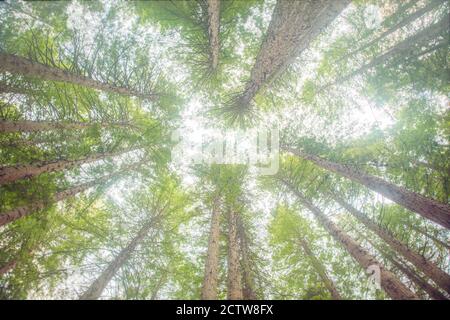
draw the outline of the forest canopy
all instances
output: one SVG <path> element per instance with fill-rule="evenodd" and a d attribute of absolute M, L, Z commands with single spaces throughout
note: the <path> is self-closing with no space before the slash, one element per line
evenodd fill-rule
<path fill-rule="evenodd" d="M 449 2 L 444 0 L 304 0 L 20 1 L 0 1 L 0 299 L 173 299 L 232 300 L 285 299 L 303 300 L 396 299 L 450 300 L 450 205 Z M 236 154 L 239 146 L 249 152 L 243 158 Z M 254 159 L 252 152 L 270 157 Z"/>

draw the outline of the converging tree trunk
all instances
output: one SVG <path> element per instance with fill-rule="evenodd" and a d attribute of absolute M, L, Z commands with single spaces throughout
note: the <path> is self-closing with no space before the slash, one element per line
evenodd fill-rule
<path fill-rule="evenodd" d="M 98 153 L 76 160 L 67 160 L 47 161 L 33 162 L 29 164 L 3 167 L 0 168 L 0 185 L 16 181 L 20 179 L 31 178 L 39 175 L 45 173 L 57 172 L 60 171 L 92 162 L 125 153 L 137 148 L 127 148 L 129 149 L 113 152 Z"/>
<path fill-rule="evenodd" d="M 325 286 L 329 291 L 333 300 L 341 300 L 342 298 L 337 289 L 332 279 L 329 277 L 325 267 L 323 265 L 314 254 L 311 250 L 306 240 L 299 234 L 299 245 L 303 250 L 310 261 L 313 267 L 322 280 Z"/>
<path fill-rule="evenodd" d="M 220 0 L 207 0 L 208 25 L 208 36 L 210 48 L 210 53 L 211 69 L 216 70 L 218 65 L 220 45 L 219 41 L 220 23 Z"/>
<path fill-rule="evenodd" d="M 311 161 L 320 167 L 341 175 L 353 181 L 360 183 L 370 189 L 384 196 L 402 206 L 421 215 L 426 218 L 447 228 L 450 229 L 450 206 L 395 185 L 382 179 L 365 173 L 351 166 L 333 162 L 308 153 L 290 148 L 284 149 L 306 160 Z"/>
<path fill-rule="evenodd" d="M 411 249 L 406 245 L 397 239 L 387 230 L 383 228 L 369 218 L 365 214 L 354 207 L 335 194 L 330 193 L 330 196 L 338 203 L 350 213 L 359 221 L 385 241 L 394 251 L 404 257 L 443 289 L 449 293 L 450 293 L 450 275 L 443 271 L 436 265 L 415 251 Z"/>
<path fill-rule="evenodd" d="M 237 223 L 238 237 L 240 246 L 241 260 L 241 264 L 243 287 L 242 289 L 243 293 L 243 299 L 248 300 L 256 300 L 257 296 L 255 292 L 255 284 L 252 270 L 252 266 L 250 258 L 250 249 L 249 238 L 246 232 L 241 216 L 237 216 Z"/>
<path fill-rule="evenodd" d="M 227 265 L 228 269 L 227 282 L 227 298 L 230 300 L 239 300 L 243 299 L 242 291 L 241 278 L 239 259 L 239 247 L 237 233 L 237 225 L 236 214 L 234 210 L 230 208 L 228 211 L 228 254 Z"/>
<path fill-rule="evenodd" d="M 68 71 L 45 65 L 16 55 L 5 53 L 0 53 L 0 72 L 8 72 L 45 80 L 65 82 L 84 86 L 99 90 L 123 95 L 139 97 L 145 99 L 154 100 L 158 96 L 154 93 L 149 93 L 139 92 L 130 88 L 116 86 L 108 83 L 104 83 L 85 76 L 75 74 Z"/>
<path fill-rule="evenodd" d="M 275 7 L 267 32 L 251 72 L 250 79 L 246 84 L 244 90 L 237 99 L 236 102 L 240 108 L 247 108 L 251 101 L 263 85 L 270 83 L 277 75 L 284 71 L 294 58 L 300 55 L 320 33 L 325 28 L 333 21 L 348 4 L 349 0 L 332 1 L 322 0 L 278 0 Z"/>
<path fill-rule="evenodd" d="M 418 299 L 418 297 L 401 282 L 394 274 L 387 270 L 379 263 L 375 257 L 362 247 L 342 230 L 325 215 L 319 208 L 315 206 L 287 181 L 283 180 L 282 181 L 296 196 L 301 203 L 311 212 L 312 212 L 321 225 L 330 233 L 335 240 L 342 244 L 349 253 L 366 271 L 374 267 L 379 269 L 380 281 L 380 285 L 387 294 L 393 299 Z"/>
<path fill-rule="evenodd" d="M 204 300 L 216 300 L 217 298 L 218 277 L 219 261 L 219 251 L 220 229 L 220 213 L 219 200 L 220 199 L 216 198 L 213 205 L 211 219 L 208 247 L 208 248 L 205 266 L 205 270 L 202 288 L 201 293 L 201 298 Z"/>
<path fill-rule="evenodd" d="M 150 221 L 144 224 L 137 234 L 126 247 L 122 249 L 118 255 L 112 260 L 108 266 L 84 293 L 80 296 L 79 300 L 94 300 L 98 299 L 101 295 L 105 288 L 117 272 L 125 263 L 130 257 L 135 250 L 138 245 L 144 240 L 152 226 L 154 222 L 154 219 L 151 219 Z"/>

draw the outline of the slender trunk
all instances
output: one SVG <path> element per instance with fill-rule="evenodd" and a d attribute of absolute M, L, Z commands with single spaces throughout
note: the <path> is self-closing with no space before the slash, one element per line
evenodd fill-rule
<path fill-rule="evenodd" d="M 120 173 L 132 170 L 137 167 L 142 163 L 138 161 L 138 163 L 127 166 L 120 171 L 112 174 L 101 177 L 93 181 L 87 182 L 60 192 L 58 192 L 52 196 L 49 200 L 45 201 L 39 200 L 31 203 L 25 206 L 18 207 L 5 212 L 0 213 L 0 226 L 7 224 L 29 215 L 37 211 L 44 209 L 53 203 L 55 203 L 76 195 L 77 194 L 85 191 L 88 189 L 105 182 Z"/>
<path fill-rule="evenodd" d="M 450 293 L 450 275 L 443 271 L 436 265 L 415 251 L 411 249 L 406 245 L 397 239 L 387 230 L 383 228 L 369 218 L 362 212 L 355 208 L 338 196 L 330 193 L 331 197 L 344 208 L 369 229 L 378 235 L 382 239 L 397 253 L 403 256 L 417 268 L 421 271 L 447 292 Z"/>
<path fill-rule="evenodd" d="M 228 209 L 228 259 L 227 264 L 228 264 L 227 287 L 227 299 L 232 300 L 242 300 L 243 298 L 242 292 L 241 277 L 239 259 L 239 247 L 237 235 L 237 228 L 236 213 L 232 209 Z"/>
<path fill-rule="evenodd" d="M 344 165 L 323 159 L 317 156 L 306 153 L 302 151 L 287 148 L 285 149 L 302 158 L 313 162 L 320 167 L 339 174 L 349 179 L 359 183 L 404 207 L 423 216 L 424 217 L 449 229 L 450 229 L 450 206 L 429 198 L 395 185 L 382 179 L 365 173 L 348 165 Z"/>
<path fill-rule="evenodd" d="M 216 70 L 218 65 L 220 44 L 219 43 L 220 18 L 220 0 L 207 0 L 208 25 L 208 35 L 210 47 L 210 53 L 211 69 Z"/>
<path fill-rule="evenodd" d="M 206 256 L 205 270 L 203 284 L 202 288 L 201 295 L 202 300 L 216 300 L 217 298 L 218 277 L 219 261 L 220 220 L 220 210 L 219 206 L 218 199 L 216 199 L 213 205 L 209 237 L 207 257 Z"/>
<path fill-rule="evenodd" d="M 313 253 L 310 248 L 306 240 L 300 235 L 299 238 L 299 244 L 303 249 L 311 263 L 313 267 L 322 280 L 324 284 L 329 291 L 333 300 L 341 300 L 342 298 L 332 280 L 328 275 L 326 270 L 324 266 L 317 258 Z"/>
<path fill-rule="evenodd" d="M 34 162 L 29 164 L 3 167 L 0 167 L 0 185 L 2 185 L 19 180 L 19 179 L 30 178 L 34 177 L 43 173 L 48 173 L 62 171 L 62 170 L 85 164 L 110 157 L 119 155 L 134 150 L 129 148 L 125 150 L 114 152 L 99 153 L 76 160 L 66 160 L 48 161 Z"/>
<path fill-rule="evenodd" d="M 18 261 L 15 259 L 7 263 L 1 267 L 0 268 L 0 277 L 12 270 L 16 266 Z"/>
<path fill-rule="evenodd" d="M 341 77 L 330 83 L 326 84 L 318 89 L 318 92 L 320 92 L 331 86 L 345 82 L 357 75 L 362 74 L 367 71 L 376 66 L 382 64 L 386 62 L 393 57 L 409 50 L 417 44 L 422 43 L 427 40 L 431 40 L 437 37 L 444 31 L 448 29 L 448 15 L 438 22 L 433 24 L 412 36 L 400 42 L 396 45 L 383 54 L 373 59 L 368 63 L 358 68 L 345 76 Z"/>
<path fill-rule="evenodd" d="M 251 72 L 250 79 L 247 83 L 243 93 L 237 98 L 236 102 L 240 108 L 246 108 L 262 86 L 269 83 L 279 74 L 284 71 L 289 64 L 307 48 L 309 47 L 311 43 L 340 13 L 348 4 L 349 0 L 334 1 L 320 0 L 278 0 L 275 7 L 267 32 Z"/>
<path fill-rule="evenodd" d="M 283 180 L 284 183 L 292 190 L 303 205 L 311 211 L 320 223 L 333 237 L 336 241 L 340 242 L 355 260 L 367 271 L 370 267 L 377 266 L 380 271 L 380 285 L 389 296 L 393 299 L 418 299 L 418 297 L 410 290 L 392 273 L 384 268 L 372 255 L 349 236 L 327 217 L 320 209 L 315 206 L 307 199 L 295 188 L 290 184 Z"/>
<path fill-rule="evenodd" d="M 251 267 L 250 255 L 249 240 L 242 220 L 240 216 L 237 216 L 237 227 L 238 237 L 240 244 L 241 261 L 242 271 L 243 288 L 242 288 L 244 300 L 257 300 L 257 296 L 254 290 L 255 286 L 254 280 Z"/>
<path fill-rule="evenodd" d="M 432 10 L 440 5 L 446 1 L 444 0 L 434 0 L 425 6 L 408 15 L 403 19 L 393 26 L 374 39 L 370 41 L 366 44 L 356 50 L 351 52 L 345 56 L 347 58 L 353 56 L 358 53 L 362 51 L 376 43 L 403 27 L 422 16 L 426 13 Z"/>
<path fill-rule="evenodd" d="M 141 228 L 135 238 L 133 238 L 129 244 L 124 248 L 120 252 L 110 263 L 108 266 L 84 293 L 80 296 L 79 300 L 95 300 L 99 298 L 107 285 L 111 280 L 117 272 L 125 263 L 129 259 L 131 255 L 139 244 L 144 240 L 150 229 L 153 224 L 153 218 Z"/>
<path fill-rule="evenodd" d="M 0 132 L 4 133 L 23 132 L 35 132 L 53 130 L 61 130 L 82 129 L 91 127 L 95 126 L 108 127 L 126 127 L 130 125 L 126 123 L 97 123 L 75 122 L 60 122 L 38 121 L 32 121 L 26 120 L 14 121 L 0 120 Z"/>
<path fill-rule="evenodd" d="M 45 80 L 65 82 L 84 86 L 103 91 L 125 95 L 132 96 L 136 96 L 145 99 L 155 100 L 157 94 L 151 93 L 144 93 L 128 88 L 116 86 L 108 83 L 104 83 L 82 75 L 73 74 L 68 71 L 53 67 L 47 66 L 38 62 L 35 62 L 25 58 L 11 54 L 4 53 L 0 53 L 0 71 L 24 75 Z"/>

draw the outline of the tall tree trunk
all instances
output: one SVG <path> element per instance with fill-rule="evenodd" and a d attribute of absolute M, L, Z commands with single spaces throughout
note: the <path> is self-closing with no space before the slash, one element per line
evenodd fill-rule
<path fill-rule="evenodd" d="M 210 54 L 211 68 L 213 71 L 217 69 L 219 58 L 219 53 L 220 45 L 219 41 L 220 19 L 220 0 L 207 0 L 208 25 L 208 35 L 210 47 Z"/>
<path fill-rule="evenodd" d="M 0 72 L 8 72 L 45 80 L 65 82 L 84 86 L 103 91 L 125 95 L 139 97 L 144 99 L 155 100 L 157 95 L 153 93 L 147 93 L 139 92 L 130 88 L 120 87 L 110 84 L 101 82 L 88 77 L 71 73 L 68 71 L 45 65 L 16 55 L 5 53 L 0 53 Z"/>
<path fill-rule="evenodd" d="M 302 158 L 313 162 L 320 167 L 339 174 L 353 181 L 360 183 L 370 189 L 384 196 L 402 206 L 421 215 L 426 218 L 447 228 L 450 229 L 450 206 L 408 190 L 402 187 L 397 186 L 380 178 L 367 174 L 351 166 L 333 162 L 308 153 L 290 148 L 284 149 Z"/>
<path fill-rule="evenodd" d="M 212 212 L 211 220 L 209 237 L 208 248 L 205 266 L 205 270 L 203 283 L 201 292 L 201 296 L 202 300 L 216 300 L 217 298 L 218 277 L 219 261 L 219 251 L 220 229 L 220 210 L 218 198 L 216 198 L 213 205 Z"/>
<path fill-rule="evenodd" d="M 29 164 L 3 167 L 0 167 L 0 185 L 2 185 L 19 180 L 19 179 L 30 178 L 34 177 L 43 173 L 48 173 L 62 171 L 62 170 L 85 164 L 110 157 L 119 155 L 135 149 L 136 148 L 129 148 L 125 150 L 113 152 L 98 153 L 76 160 L 68 160 L 46 161 L 34 162 Z"/>
<path fill-rule="evenodd" d="M 315 206 L 287 181 L 283 180 L 282 181 L 285 185 L 289 187 L 299 200 L 308 210 L 312 212 L 321 225 L 329 232 L 336 241 L 340 242 L 355 260 L 367 271 L 369 267 L 376 266 L 380 269 L 380 285 L 389 296 L 393 299 L 418 299 L 418 297 L 410 290 L 392 273 L 384 268 L 372 255 L 349 236 L 327 217 L 320 209 Z"/>
<path fill-rule="evenodd" d="M 320 262 L 311 250 L 306 240 L 299 234 L 299 243 L 301 247 L 310 261 L 313 267 L 322 280 L 324 284 L 329 291 L 333 300 L 341 300 L 342 298 L 333 281 L 328 275 L 326 270 L 322 263 Z"/>
<path fill-rule="evenodd" d="M 343 58 L 347 58 L 353 56 L 358 53 L 362 51 L 376 43 L 403 27 L 422 16 L 426 13 L 432 10 L 440 5 L 446 1 L 444 0 L 432 0 L 430 3 L 410 14 L 393 26 L 374 39 L 357 49 L 351 52 Z"/>
<path fill-rule="evenodd" d="M 414 35 L 400 42 L 383 54 L 373 59 L 368 63 L 360 67 L 348 74 L 333 81 L 333 82 L 326 84 L 318 89 L 319 93 L 320 92 L 331 86 L 345 82 L 357 75 L 362 74 L 365 72 L 378 65 L 383 64 L 393 57 L 409 50 L 414 46 L 423 42 L 432 40 L 440 35 L 444 31 L 448 30 L 448 14 L 444 18 L 437 22 L 418 32 Z"/>
<path fill-rule="evenodd" d="M 31 203 L 25 206 L 18 207 L 5 212 L 0 213 L 0 226 L 7 224 L 29 215 L 39 210 L 41 210 L 56 202 L 62 201 L 95 186 L 105 182 L 112 178 L 120 173 L 132 170 L 138 167 L 142 162 L 137 162 L 137 163 L 127 166 L 123 168 L 118 172 L 98 178 L 96 180 L 85 183 L 79 185 L 57 193 L 50 197 L 50 199 L 46 201 L 39 200 Z"/>
<path fill-rule="evenodd" d="M 129 244 L 124 248 L 120 252 L 110 263 L 108 266 L 84 293 L 80 296 L 79 300 L 95 300 L 99 298 L 107 285 L 111 280 L 117 272 L 125 263 L 129 259 L 131 255 L 139 244 L 144 240 L 154 222 L 154 219 L 152 219 L 142 226 L 135 238 L 133 238 Z"/>
<path fill-rule="evenodd" d="M 236 214 L 233 209 L 228 209 L 228 259 L 227 264 L 228 264 L 227 287 L 227 299 L 232 300 L 239 300 L 243 299 L 242 291 L 241 278 L 239 258 L 239 247 L 237 235 L 237 225 Z"/>
<path fill-rule="evenodd" d="M 284 71 L 294 58 L 300 55 L 320 33 L 325 28 L 333 21 L 348 4 L 349 0 L 332 1 L 324 0 L 278 0 L 275 7 L 267 32 L 251 72 L 250 79 L 246 84 L 243 93 L 235 100 L 239 108 L 247 108 L 251 101 L 262 86 L 269 83 L 279 74 Z"/>
<path fill-rule="evenodd" d="M 385 241 L 395 252 L 403 256 L 417 268 L 421 271 L 447 292 L 450 293 L 450 275 L 443 271 L 436 265 L 415 251 L 411 249 L 406 245 L 397 239 L 387 230 L 383 228 L 369 218 L 362 212 L 358 210 L 335 194 L 329 193 L 332 198 L 350 213 L 359 221 Z"/>
<path fill-rule="evenodd" d="M 15 259 L 11 261 L 0 267 L 0 277 L 2 276 L 13 269 L 14 269 L 17 264 L 18 261 Z"/>
<path fill-rule="evenodd" d="M 21 132 L 35 132 L 53 130 L 61 130 L 82 129 L 91 127 L 95 126 L 108 127 L 126 127 L 130 125 L 124 122 L 122 123 L 100 123 L 78 122 L 60 122 L 38 121 L 32 121 L 26 120 L 14 121 L 0 120 L 0 132 L 6 133 Z"/>
<path fill-rule="evenodd" d="M 240 243 L 240 247 L 242 272 L 243 288 L 242 288 L 244 300 L 257 300 L 257 296 L 254 290 L 255 288 L 255 284 L 252 272 L 250 257 L 249 240 L 241 217 L 239 215 L 237 218 L 237 224 L 238 238 Z"/>

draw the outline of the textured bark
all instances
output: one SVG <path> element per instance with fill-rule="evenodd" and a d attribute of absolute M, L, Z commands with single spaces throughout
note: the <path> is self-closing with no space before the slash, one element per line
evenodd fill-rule
<path fill-rule="evenodd" d="M 202 300 L 216 300 L 217 298 L 218 275 L 219 263 L 220 218 L 220 211 L 218 199 L 215 200 L 212 211 L 211 221 L 207 254 L 205 266 L 205 271 L 201 295 Z"/>
<path fill-rule="evenodd" d="M 348 4 L 350 0 L 331 1 L 325 0 L 279 0 L 276 4 L 267 32 L 251 72 L 250 80 L 246 83 L 244 91 L 237 99 L 238 106 L 246 109 L 253 98 L 263 85 L 270 83 L 277 75 L 284 71 L 294 58 L 300 55 L 320 33 L 325 28 L 333 21 Z"/>
<path fill-rule="evenodd" d="M 12 270 L 17 264 L 17 260 L 13 260 L 4 265 L 5 266 L 0 267 L 0 276 L 2 276 Z"/>
<path fill-rule="evenodd" d="M 227 285 L 227 299 L 232 300 L 239 300 L 243 299 L 241 280 L 240 266 L 239 261 L 239 247 L 237 235 L 237 225 L 236 214 L 231 208 L 228 212 L 228 257 L 227 262 L 228 266 Z"/>
<path fill-rule="evenodd" d="M 220 44 L 219 42 L 220 22 L 220 0 L 207 0 L 208 25 L 208 35 L 210 47 L 210 53 L 211 69 L 216 70 L 218 65 Z"/>
<path fill-rule="evenodd" d="M 415 20 L 432 10 L 440 5 L 446 1 L 444 0 L 434 0 L 430 2 L 430 3 L 423 7 L 408 15 L 403 19 L 393 26 L 374 39 L 370 41 L 366 44 L 356 50 L 349 53 L 346 57 L 352 56 L 362 51 L 376 43 Z"/>
<path fill-rule="evenodd" d="M 319 88 L 318 91 L 321 91 L 331 86 L 345 82 L 352 78 L 369 70 L 374 67 L 385 63 L 393 57 L 410 50 L 414 46 L 423 42 L 432 40 L 440 35 L 444 31 L 448 30 L 448 15 L 439 21 L 435 23 L 412 36 L 400 42 L 392 48 L 383 54 L 373 59 L 368 63 L 360 67 L 348 74 L 344 76 L 339 78 L 334 81 Z"/>
<path fill-rule="evenodd" d="M 341 164 L 326 160 L 317 156 L 309 154 L 299 150 L 294 150 L 289 147 L 284 149 L 302 158 L 313 162 L 320 167 L 339 174 L 349 179 L 359 183 L 404 207 L 423 216 L 424 217 L 449 229 L 450 229 L 450 206 L 435 200 L 426 197 L 393 184 L 382 179 L 365 173 L 355 168 L 348 165 Z"/>
<path fill-rule="evenodd" d="M 92 127 L 97 125 L 103 127 L 126 127 L 129 125 L 125 123 L 97 123 L 75 122 L 60 122 L 38 121 L 27 121 L 29 120 L 14 121 L 0 120 L 0 132 L 6 133 L 21 132 L 35 132 L 53 130 L 61 129 L 59 130 L 82 129 Z"/>
<path fill-rule="evenodd" d="M 138 245 L 144 240 L 153 224 L 153 220 L 151 220 L 143 225 L 139 231 L 135 238 L 133 238 L 129 244 L 124 248 L 120 252 L 110 263 L 108 266 L 84 293 L 80 296 L 79 300 L 95 300 L 99 298 L 107 285 L 111 280 L 117 272 L 125 263 L 130 257 L 135 250 Z"/>
<path fill-rule="evenodd" d="M 447 292 L 450 293 L 450 275 L 443 271 L 436 265 L 430 261 L 429 261 L 422 255 L 411 249 L 406 245 L 397 239 L 387 230 L 383 228 L 369 218 L 362 212 L 352 206 L 337 195 L 331 194 L 334 200 L 338 203 L 369 229 L 378 235 L 382 239 L 397 253 L 401 255 L 414 265 L 417 269 L 421 271 Z"/>
<path fill-rule="evenodd" d="M 321 225 L 329 232 L 336 241 L 340 242 L 349 253 L 365 270 L 374 265 L 379 267 L 380 271 L 380 284 L 384 291 L 394 300 L 418 299 L 418 297 L 401 282 L 394 274 L 387 270 L 379 263 L 375 257 L 362 247 L 353 239 L 349 236 L 327 217 L 320 209 L 315 206 L 307 199 L 295 188 L 289 183 L 289 182 L 282 180 L 295 194 L 299 200 L 308 210 L 312 212 Z"/>
<path fill-rule="evenodd" d="M 329 291 L 333 300 L 341 300 L 342 298 L 337 289 L 333 281 L 328 275 L 326 270 L 322 263 L 318 260 L 311 250 L 306 240 L 301 236 L 299 238 L 299 243 L 301 247 L 310 261 L 313 267 L 322 280 L 324 284 Z"/>
<path fill-rule="evenodd" d="M 45 80 L 65 82 L 84 86 L 103 91 L 124 95 L 140 97 L 140 98 L 153 100 L 156 98 L 156 94 L 139 92 L 129 88 L 121 87 L 106 83 L 101 82 L 81 75 L 77 75 L 64 70 L 42 64 L 16 55 L 4 53 L 0 53 L 0 72 L 8 72 L 41 79 Z"/>
<path fill-rule="evenodd" d="M 0 169 L 0 185 L 16 181 L 20 179 L 31 178 L 44 173 L 57 172 L 77 166 L 92 162 L 109 157 L 116 156 L 130 151 L 134 149 L 128 149 L 116 152 L 98 153 L 76 160 L 66 160 L 48 161 L 34 162 L 29 164 L 12 166 L 2 167 Z"/>
<path fill-rule="evenodd" d="M 38 200 L 40 201 L 35 201 L 25 206 L 18 207 L 5 212 L 0 213 L 0 226 L 7 224 L 29 215 L 37 211 L 44 209 L 53 203 L 61 201 L 70 197 L 74 196 L 79 193 L 83 192 L 92 187 L 98 185 L 107 181 L 121 172 L 125 172 L 136 168 L 142 163 L 138 161 L 138 163 L 127 166 L 119 172 L 101 177 L 93 181 L 88 182 L 68 189 L 57 193 L 50 198 L 50 199 L 46 201 Z"/>
<path fill-rule="evenodd" d="M 243 300 L 258 300 L 257 296 L 254 290 L 255 286 L 254 280 L 251 267 L 250 255 L 249 240 L 244 226 L 241 218 L 238 215 L 237 219 L 238 237 L 240 245 L 241 261 L 242 271 L 243 289 Z"/>

